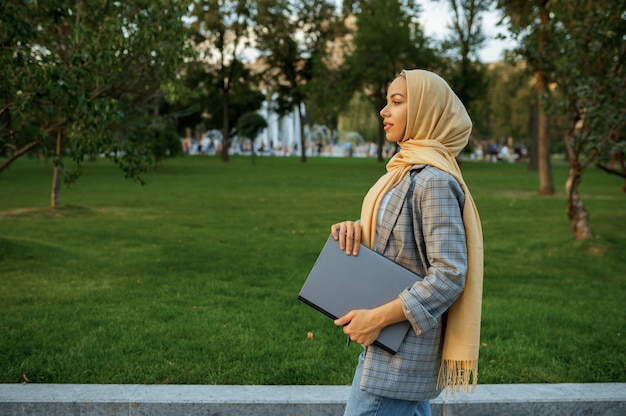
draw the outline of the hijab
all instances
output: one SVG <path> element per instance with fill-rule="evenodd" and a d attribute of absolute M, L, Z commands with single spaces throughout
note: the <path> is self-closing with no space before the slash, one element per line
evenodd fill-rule
<path fill-rule="evenodd" d="M 415 164 L 426 164 L 451 174 L 463 188 L 465 195 L 462 217 L 465 230 L 468 255 L 468 267 L 464 291 L 448 310 L 438 385 L 455 391 L 467 391 L 470 381 L 474 390 L 477 382 L 482 295 L 483 263 L 483 242 L 480 218 L 471 194 L 464 180 L 456 159 L 468 142 L 472 127 L 472 122 L 463 104 L 447 83 L 439 76 L 426 70 L 404 70 L 400 75 L 407 79 L 407 123 L 404 138 L 398 142 L 401 150 L 392 157 L 386 166 L 387 173 L 380 178 L 368 192 L 362 205 L 361 220 L 363 230 L 362 243 L 371 248 L 375 239 L 377 217 L 381 201 L 385 194 L 400 182 Z"/>

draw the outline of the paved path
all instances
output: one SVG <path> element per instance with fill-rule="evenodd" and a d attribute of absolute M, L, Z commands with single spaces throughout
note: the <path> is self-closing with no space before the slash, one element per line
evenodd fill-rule
<path fill-rule="evenodd" d="M 167 416 L 219 416 L 333 416 L 342 414 L 349 386 L 257 386 L 161 385 L 23 384 L 0 384 L 0 416 L 66 416 L 70 415 L 91 416 L 146 416 L 150 415 Z M 454 397 L 443 394 L 432 402 L 433 416 L 527 416 L 531 415 L 606 416 L 626 416 L 626 383 L 599 383 L 595 384 L 529 384 L 507 385 L 479 385 L 474 394 L 458 394 Z"/>

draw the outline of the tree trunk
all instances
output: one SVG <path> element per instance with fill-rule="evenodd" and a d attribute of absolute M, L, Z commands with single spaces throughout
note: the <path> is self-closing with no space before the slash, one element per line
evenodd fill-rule
<path fill-rule="evenodd" d="M 540 184 L 539 191 L 539 195 L 553 195 L 555 192 L 552 175 L 550 157 L 550 145 L 548 125 L 549 121 L 543 103 L 543 96 L 549 93 L 548 77 L 543 60 L 543 56 L 545 49 L 545 45 L 548 40 L 547 26 L 549 22 L 550 18 L 547 8 L 548 1 L 542 0 L 540 3 L 540 17 L 542 25 L 538 39 L 539 68 L 535 71 L 536 85 L 536 89 L 538 96 L 538 118 L 537 122 L 538 130 L 538 147 L 537 152 Z"/>
<path fill-rule="evenodd" d="M 377 132 L 378 136 L 378 143 L 377 162 L 384 162 L 383 152 L 386 139 L 386 134 L 384 130 L 384 126 L 383 121 L 379 119 Z M 378 100 L 374 101 L 373 104 L 375 108 L 380 109 L 384 108 L 387 102 L 387 87 L 389 87 L 385 84 L 383 85 L 379 85 L 378 92 L 379 90 Z M 394 147 L 398 145 L 394 143 Z"/>
<path fill-rule="evenodd" d="M 566 187 L 567 203 L 566 210 L 574 236 L 578 241 L 592 237 L 592 232 L 589 225 L 588 220 L 589 215 L 583 204 L 582 200 L 578 191 L 578 187 L 581 181 L 581 173 L 579 169 L 571 164 L 569 171 L 568 178 L 566 182 Z"/>
<path fill-rule="evenodd" d="M 378 123 L 377 136 L 378 145 L 377 154 L 377 161 L 379 162 L 383 162 L 384 158 L 383 157 L 383 150 L 385 142 L 385 136 L 384 127 L 383 123 Z"/>
<path fill-rule="evenodd" d="M 578 191 L 578 187 L 582 179 L 582 168 L 580 162 L 580 148 L 577 144 L 575 138 L 577 127 L 580 117 L 576 117 L 571 123 L 564 136 L 564 140 L 569 162 L 569 167 L 568 176 L 565 187 L 567 201 L 566 206 L 566 211 L 575 239 L 580 240 L 591 238 L 592 234 L 588 221 L 589 214 L 585 208 L 580 195 Z"/>
<path fill-rule="evenodd" d="M 159 104 L 160 98 L 160 94 L 155 94 L 153 104 L 153 114 L 156 120 L 160 115 Z M 157 170 L 161 163 L 162 162 L 161 157 L 154 149 L 153 151 L 153 155 L 155 163 L 155 171 Z"/>
<path fill-rule="evenodd" d="M 538 104 L 531 104 L 529 108 L 529 135 L 531 139 L 531 142 L 529 147 L 528 170 L 533 172 L 538 171 L 538 159 L 537 155 L 538 145 Z"/>
<path fill-rule="evenodd" d="M 61 159 L 62 139 L 62 129 L 58 127 L 57 132 L 57 138 L 55 152 L 55 164 L 53 174 L 52 186 L 51 191 L 51 208 L 56 208 L 60 206 L 59 199 L 60 187 L 61 183 L 62 171 Z"/>
<path fill-rule="evenodd" d="M 539 195 L 553 195 L 555 192 L 551 167 L 550 154 L 549 121 L 548 116 L 543 108 L 543 104 L 540 97 L 539 99 L 538 126 L 538 141 L 537 158 L 539 174 Z"/>
<path fill-rule="evenodd" d="M 226 162 L 229 161 L 230 137 L 229 114 L 228 115 L 229 103 L 229 89 L 226 85 L 222 90 L 222 134 L 223 138 L 222 142 L 221 157 L 222 161 Z M 224 81 L 225 83 L 228 81 Z"/>
<path fill-rule="evenodd" d="M 300 159 L 303 163 L 307 161 L 306 154 L 306 140 L 304 127 L 306 122 L 306 118 L 302 111 L 301 104 L 300 102 L 297 106 L 298 110 L 298 114 L 300 123 L 300 151 L 301 155 Z"/>

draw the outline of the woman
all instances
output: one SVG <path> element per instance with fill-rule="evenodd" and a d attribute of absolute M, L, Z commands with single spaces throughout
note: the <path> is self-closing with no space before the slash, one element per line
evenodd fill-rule
<path fill-rule="evenodd" d="M 437 397 L 444 387 L 467 390 L 468 384 L 476 385 L 479 341 L 483 266 L 482 232 L 478 213 L 455 159 L 468 142 L 472 124 L 464 106 L 445 81 L 434 73 L 422 70 L 405 70 L 389 85 L 386 106 L 380 111 L 387 140 L 398 143 L 400 150 L 387 164 L 387 173 L 378 180 L 365 197 L 359 222 L 346 221 L 331 225 L 331 231 L 340 248 L 350 255 L 358 255 L 360 244 L 364 244 L 416 273 L 420 278 L 414 285 L 404 291 L 393 301 L 374 309 L 351 311 L 334 322 L 352 339 L 366 348 L 360 356 L 344 415 L 430 415 L 430 399 Z M 383 327 L 408 319 L 411 327 L 397 354 L 393 355 L 372 344 Z"/>

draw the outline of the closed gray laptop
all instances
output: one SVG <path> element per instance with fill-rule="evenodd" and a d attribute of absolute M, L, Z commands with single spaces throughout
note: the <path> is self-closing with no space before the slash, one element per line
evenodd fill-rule
<path fill-rule="evenodd" d="M 404 290 L 410 287 L 421 278 L 409 270 L 388 259 L 380 254 L 362 245 L 357 256 L 348 255 L 339 248 L 338 242 L 333 239 L 331 234 L 326 242 L 303 286 L 297 298 L 333 319 L 337 319 L 351 310 L 375 308 L 396 298 Z M 396 353 L 410 326 L 408 320 L 384 328 L 374 343 L 392 354 Z"/>

